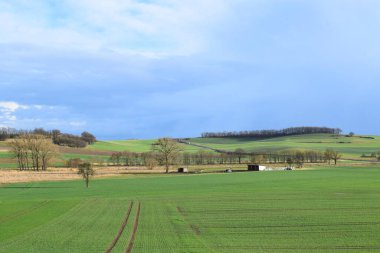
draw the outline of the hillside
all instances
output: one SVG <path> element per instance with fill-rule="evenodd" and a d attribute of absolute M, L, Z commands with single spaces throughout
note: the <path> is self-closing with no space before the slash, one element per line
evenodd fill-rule
<path fill-rule="evenodd" d="M 58 149 L 60 154 L 54 162 L 55 166 L 63 166 L 65 160 L 76 158 L 80 158 L 86 160 L 90 160 L 107 162 L 112 153 L 124 151 L 140 153 L 143 152 L 147 152 L 151 150 L 151 145 L 157 140 L 151 139 L 153 140 L 126 140 L 104 141 L 99 141 L 92 145 L 90 145 L 85 148 L 72 148 L 59 146 Z M 9 146 L 6 141 L 0 141 L 0 168 L 16 168 L 17 166 L 15 160 L 12 155 L 9 151 L 10 150 Z M 205 149 L 189 145 L 180 144 L 181 149 L 185 152 L 195 152 Z"/>
<path fill-rule="evenodd" d="M 147 152 L 151 151 L 151 148 L 152 144 L 157 140 L 153 139 L 149 139 L 151 140 L 123 140 L 103 141 L 99 141 L 94 144 L 89 146 L 85 149 L 95 151 L 103 151 L 118 152 L 122 151 L 137 152 Z M 202 148 L 197 147 L 189 145 L 180 144 L 182 150 L 186 152 L 195 152 L 201 150 Z"/>
<path fill-rule="evenodd" d="M 239 148 L 243 149 L 248 152 L 272 152 L 288 150 L 316 150 L 323 151 L 327 148 L 331 148 L 342 153 L 344 158 L 349 159 L 360 159 L 362 154 L 369 155 L 380 151 L 380 136 L 356 136 L 350 137 L 327 134 L 312 134 L 308 135 L 301 135 L 282 137 L 258 139 L 259 138 L 238 138 L 234 137 L 212 138 L 194 138 L 186 139 L 186 144 L 179 144 L 184 152 L 196 152 L 200 150 L 209 151 L 215 149 L 227 151 L 233 151 Z M 151 144 L 156 141 L 152 139 L 150 140 L 127 140 L 99 141 L 85 148 L 74 148 L 60 147 L 60 156 L 55 162 L 55 166 L 62 166 L 65 160 L 72 158 L 80 158 L 88 160 L 107 161 L 110 156 L 113 152 L 127 151 L 132 152 L 146 152 L 151 150 Z M 0 142 L 0 168 L 16 168 L 16 163 L 9 152 L 9 148 L 6 142 Z"/>
<path fill-rule="evenodd" d="M 217 138 L 194 138 L 187 140 L 192 144 L 204 146 L 219 150 L 232 151 L 238 148 L 241 148 L 248 152 L 266 152 L 288 150 L 292 149 L 311 150 L 318 150 L 323 151 L 328 148 L 329 148 L 342 152 L 345 158 L 358 158 L 363 154 L 369 155 L 374 152 L 376 153 L 380 151 L 380 136 L 359 136 L 347 137 L 343 135 L 339 136 L 328 134 L 312 134 L 310 135 L 301 135 L 282 137 L 260 139 L 254 138 L 235 138 L 231 137 Z"/>

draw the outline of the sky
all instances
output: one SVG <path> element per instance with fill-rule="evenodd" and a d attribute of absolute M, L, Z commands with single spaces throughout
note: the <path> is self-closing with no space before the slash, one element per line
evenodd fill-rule
<path fill-rule="evenodd" d="M 380 94 L 380 1 L 368 0 L 178 0 L 0 0 L 0 126 L 27 129 L 39 127 L 77 134 L 87 130 L 101 139 L 121 139 L 169 137 L 193 137 L 207 131 L 278 129 L 295 126 L 322 126 L 342 128 L 344 132 L 380 135 L 380 114 L 378 110 Z"/>

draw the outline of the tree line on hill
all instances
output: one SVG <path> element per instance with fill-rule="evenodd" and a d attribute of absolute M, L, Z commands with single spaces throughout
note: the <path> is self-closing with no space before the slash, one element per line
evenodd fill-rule
<path fill-rule="evenodd" d="M 86 131 L 83 132 L 80 136 L 66 133 L 63 133 L 59 130 L 46 130 L 42 128 L 37 128 L 33 130 L 20 130 L 12 128 L 0 128 L 0 142 L 9 139 L 13 139 L 29 135 L 37 135 L 44 136 L 51 139 L 54 144 L 62 146 L 66 146 L 73 147 L 82 148 L 92 144 L 96 142 L 96 137 L 92 134 Z"/>
<path fill-rule="evenodd" d="M 308 127 L 292 127 L 279 130 L 264 130 L 242 131 L 235 131 L 213 132 L 205 132 L 201 134 L 201 138 L 212 138 L 235 137 L 243 137 L 264 138 L 269 138 L 287 136 L 295 135 L 314 134 L 322 134 L 320 133 L 340 135 L 343 131 L 339 128 L 317 127 Z"/>

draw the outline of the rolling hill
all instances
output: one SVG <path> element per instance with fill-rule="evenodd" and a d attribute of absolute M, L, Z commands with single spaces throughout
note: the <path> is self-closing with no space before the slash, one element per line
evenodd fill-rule
<path fill-rule="evenodd" d="M 343 135 L 339 136 L 328 134 L 310 134 L 306 135 L 300 135 L 270 138 L 240 138 L 234 137 L 212 138 L 189 138 L 179 145 L 184 152 L 197 152 L 201 150 L 206 151 L 214 152 L 214 150 L 233 151 L 239 148 L 249 152 L 263 153 L 290 150 L 314 150 L 323 151 L 329 148 L 333 149 L 342 153 L 344 159 L 360 159 L 363 154 L 370 156 L 371 154 L 380 152 L 380 136 L 355 136 L 349 137 Z M 83 149 L 79 148 L 74 148 L 60 147 L 60 155 L 54 164 L 57 166 L 62 166 L 65 160 L 72 158 L 93 159 L 107 161 L 110 155 L 114 152 L 126 151 L 133 152 L 146 152 L 151 150 L 151 145 L 157 140 L 151 139 L 149 140 L 125 140 L 99 141 Z M 6 142 L 0 142 L 0 168 L 15 168 L 16 164 L 9 151 L 9 147 Z"/>

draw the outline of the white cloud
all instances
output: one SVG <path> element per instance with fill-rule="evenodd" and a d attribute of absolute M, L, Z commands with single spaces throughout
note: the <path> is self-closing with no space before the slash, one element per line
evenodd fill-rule
<path fill-rule="evenodd" d="M 72 121 L 67 123 L 69 124 L 69 125 L 73 127 L 83 127 L 88 123 L 85 121 Z"/>
<path fill-rule="evenodd" d="M 63 0 L 59 6 L 53 6 L 36 1 L 25 1 L 13 4 L 6 4 L 0 14 L 0 43 L 24 43 L 48 48 L 89 50 L 90 51 L 112 51 L 124 54 L 137 54 L 147 57 L 159 57 L 171 55 L 189 55 L 200 52 L 205 46 L 208 29 L 222 19 L 229 6 L 229 0 L 191 0 L 176 1 L 172 0 L 162 0 L 146 3 L 136 0 Z M 29 11 L 20 11 L 18 5 Z"/>
<path fill-rule="evenodd" d="M 24 110 L 22 111 L 31 110 L 38 110 L 40 111 L 45 109 L 47 110 L 51 110 L 57 107 L 52 106 L 38 105 L 29 104 L 31 105 L 29 105 L 21 104 L 13 101 L 0 101 L 0 125 L 3 126 L 7 125 L 7 126 L 15 124 L 18 119 L 16 115 L 18 111 Z"/>
<path fill-rule="evenodd" d="M 17 102 L 5 101 L 0 101 L 0 108 L 5 111 L 13 112 L 19 109 L 28 109 L 29 107 L 29 106 L 16 103 Z"/>
<path fill-rule="evenodd" d="M 48 129 L 60 129 L 64 131 L 82 131 L 87 126 L 87 122 L 79 115 L 74 115 L 70 112 L 70 108 L 60 106 L 56 106 L 36 104 L 23 104 L 12 101 L 0 101 L 0 127 L 10 127 L 20 129 L 31 129 L 39 127 L 44 127 Z"/>
<path fill-rule="evenodd" d="M 3 121 L 14 121 L 18 118 L 13 114 L 18 110 L 23 110 L 31 108 L 27 105 L 23 105 L 15 102 L 7 101 L 0 101 L 0 120 Z"/>

